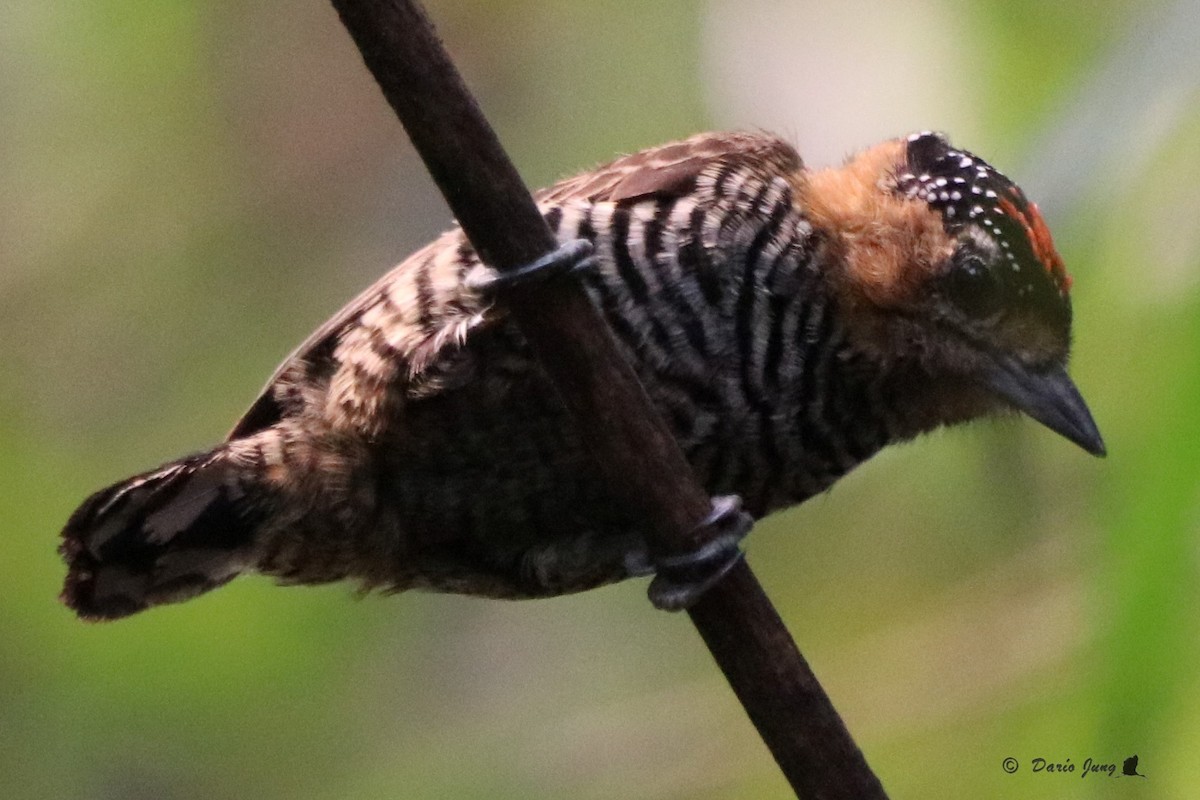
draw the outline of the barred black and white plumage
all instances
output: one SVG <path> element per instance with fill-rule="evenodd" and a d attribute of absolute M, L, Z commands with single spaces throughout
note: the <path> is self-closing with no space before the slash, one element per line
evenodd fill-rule
<path fill-rule="evenodd" d="M 705 486 L 712 494 L 739 494 L 754 517 L 808 499 L 890 442 L 1012 406 L 1026 412 L 1095 453 L 1103 449 L 1094 425 L 1064 371 L 1070 333 L 1069 282 L 1037 211 L 1005 177 L 933 133 L 883 143 L 834 170 L 808 172 L 791 146 L 768 134 L 705 134 L 626 157 L 538 194 L 544 216 L 561 241 L 582 238 L 594 243 L 599 268 L 585 283 Z M 290 584 L 350 579 L 389 590 L 422 588 L 506 597 L 555 595 L 616 581 L 643 569 L 646 556 L 638 520 L 612 502 L 548 382 L 515 327 L 481 290 L 490 272 L 456 229 L 405 260 L 309 338 L 283 365 L 222 446 L 96 493 L 69 520 L 62 549 L 70 567 L 64 600 L 85 618 L 113 618 L 206 591 L 245 571 L 260 571 Z"/>

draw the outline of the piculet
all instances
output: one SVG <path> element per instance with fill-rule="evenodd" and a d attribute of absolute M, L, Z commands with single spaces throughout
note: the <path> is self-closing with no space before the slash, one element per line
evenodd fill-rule
<path fill-rule="evenodd" d="M 1015 184 L 980 158 L 927 131 L 873 146 L 835 168 L 810 171 L 790 144 L 766 134 L 708 133 L 618 159 L 536 194 L 540 209 L 561 242 L 584 239 L 594 247 L 595 269 L 580 277 L 702 483 L 712 495 L 737 495 L 754 518 L 801 503 L 886 446 L 937 428 L 1014 410 L 1025 413 L 1095 455 L 1105 451 L 1097 426 L 1066 371 L 1072 319 L 1069 278 L 1040 212 Z M 456 228 L 407 258 L 322 326 L 286 360 L 223 443 L 98 491 L 69 518 L 60 548 L 69 568 L 62 599 L 84 619 L 113 619 L 208 592 L 243 573 L 258 572 L 290 585 L 346 580 L 392 592 L 412 588 L 511 598 L 540 597 L 584 590 L 652 570 L 640 520 L 611 497 L 552 387 L 514 324 L 486 289 L 492 271 Z"/>

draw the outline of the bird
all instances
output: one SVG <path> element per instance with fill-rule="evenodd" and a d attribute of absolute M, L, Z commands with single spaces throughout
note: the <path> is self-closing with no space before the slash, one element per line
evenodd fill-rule
<path fill-rule="evenodd" d="M 560 243 L 587 242 L 592 268 L 578 275 L 704 487 L 712 496 L 736 496 L 752 519 L 804 502 L 888 445 L 979 418 L 1022 412 L 1095 456 L 1106 452 L 1099 430 L 1067 370 L 1071 339 L 1071 279 L 1040 211 L 1008 177 L 939 133 L 926 131 L 878 143 L 829 168 L 809 169 L 789 142 L 766 132 L 705 133 L 622 157 L 534 194 L 539 210 Z M 605 487 L 563 405 L 521 333 L 488 285 L 499 278 L 456 227 L 404 260 L 325 323 L 285 360 L 223 442 L 93 493 L 69 518 L 59 548 L 68 568 L 61 600 L 84 620 L 111 620 L 206 593 L 244 573 L 265 574 L 283 585 L 348 581 L 382 593 L 418 589 L 502 598 L 546 597 L 581 591 L 652 571 L 644 524 Z"/>

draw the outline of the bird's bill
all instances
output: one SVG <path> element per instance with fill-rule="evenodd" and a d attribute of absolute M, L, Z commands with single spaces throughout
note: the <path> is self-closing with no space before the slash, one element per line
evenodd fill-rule
<path fill-rule="evenodd" d="M 1101 435 L 1086 404 L 1063 366 L 1055 366 L 1044 369 L 1031 369 L 1012 359 L 998 359 L 985 378 L 985 383 L 997 394 L 1016 408 L 1095 456 L 1105 456 L 1106 450 Z"/>

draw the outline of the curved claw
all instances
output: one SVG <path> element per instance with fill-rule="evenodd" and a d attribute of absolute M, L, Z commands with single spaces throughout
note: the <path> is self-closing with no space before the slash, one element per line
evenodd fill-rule
<path fill-rule="evenodd" d="M 649 599 L 659 609 L 671 611 L 683 610 L 691 606 L 710 588 L 720 581 L 744 556 L 739 544 L 753 526 L 753 518 L 741 509 L 741 500 L 736 496 L 721 496 L 712 499 L 712 512 L 696 527 L 696 531 L 706 533 L 706 541 L 691 552 L 658 558 L 655 562 L 657 573 L 648 590 Z"/>
<path fill-rule="evenodd" d="M 494 273 L 483 280 L 471 281 L 472 287 L 481 291 L 493 293 L 513 288 L 532 285 L 570 274 L 589 271 L 595 268 L 596 260 L 592 243 L 585 239 L 573 239 L 561 244 L 555 249 L 532 262 L 512 269 Z"/>

